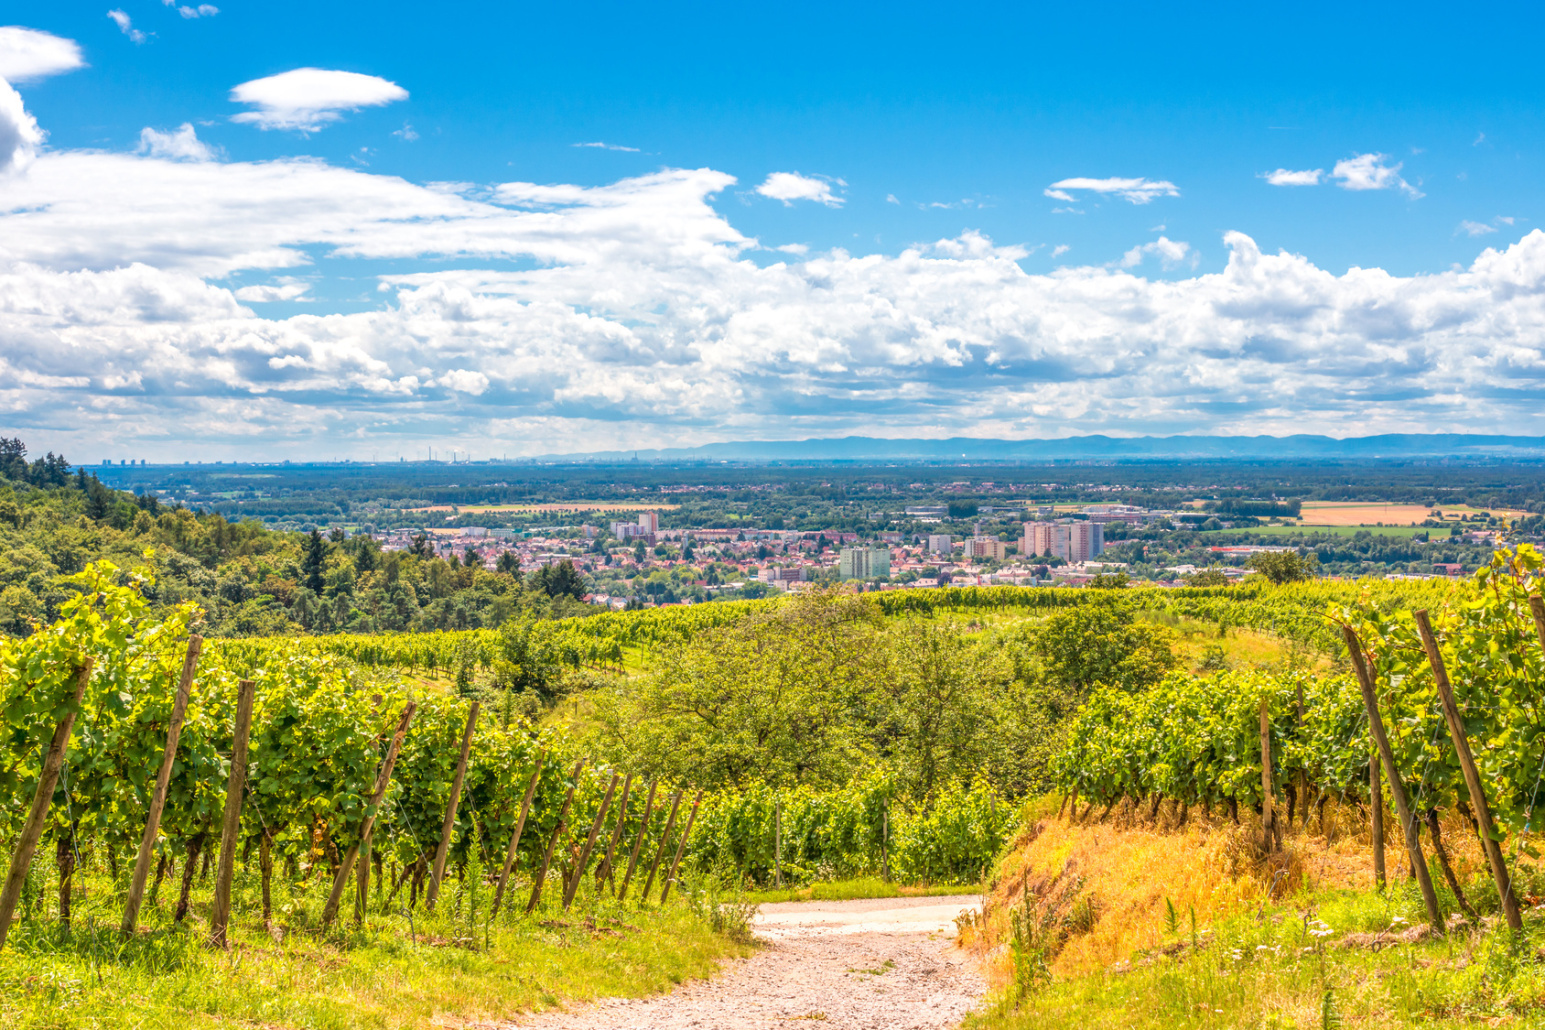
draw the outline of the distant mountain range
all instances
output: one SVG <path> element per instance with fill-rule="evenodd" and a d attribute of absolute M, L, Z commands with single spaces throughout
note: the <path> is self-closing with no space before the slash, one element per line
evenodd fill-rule
<path fill-rule="evenodd" d="M 540 460 L 628 461 L 636 454 L 639 461 L 756 461 L 785 462 L 881 460 L 947 462 L 964 460 L 1045 462 L 1058 460 L 1143 459 L 1401 459 L 1455 457 L 1512 457 L 1545 460 L 1545 437 L 1456 434 L 1392 434 L 1339 439 L 1319 435 L 1267 436 L 1182 436 L 1117 438 L 1100 435 L 1054 439 L 1009 440 L 972 438 L 926 439 L 890 439 L 859 437 L 789 441 L 750 441 L 715 443 L 692 448 L 647 449 L 543 456 Z"/>

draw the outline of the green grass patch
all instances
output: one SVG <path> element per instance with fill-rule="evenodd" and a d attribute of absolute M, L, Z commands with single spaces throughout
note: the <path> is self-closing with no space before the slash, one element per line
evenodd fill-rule
<path fill-rule="evenodd" d="M 323 932 L 314 924 L 325 884 L 286 893 L 278 918 L 283 940 L 268 935 L 246 896 L 233 923 L 229 953 L 207 948 L 203 908 L 196 904 L 185 926 L 172 924 L 166 897 L 160 907 L 147 907 L 142 932 L 126 942 L 117 933 L 118 898 L 111 889 L 80 900 L 73 932 L 64 935 L 53 920 L 18 922 L 0 959 L 0 1026 L 12 1030 L 67 1030 L 78 1027 L 174 1028 L 241 1025 L 326 1030 L 373 1030 L 506 1021 L 519 1013 L 605 996 L 639 996 L 664 991 L 685 980 L 710 976 L 720 959 L 747 953 L 674 899 L 664 909 L 619 905 L 604 897 L 587 897 L 569 913 L 546 903 L 533 916 L 507 915 L 492 924 L 469 918 L 453 884 L 435 917 L 371 914 L 361 926 Z M 517 891 L 514 909 L 524 909 L 525 895 Z"/>
<path fill-rule="evenodd" d="M 1352 537 L 1361 532 L 1368 532 L 1374 535 L 1396 537 L 1408 539 L 1419 534 L 1432 534 L 1432 540 L 1443 540 L 1448 538 L 1448 529 L 1414 526 L 1331 526 L 1279 525 L 1237 529 L 1204 530 L 1210 536 L 1233 538 L 1255 535 L 1272 536 L 1308 536 L 1315 535 L 1345 537 Z"/>

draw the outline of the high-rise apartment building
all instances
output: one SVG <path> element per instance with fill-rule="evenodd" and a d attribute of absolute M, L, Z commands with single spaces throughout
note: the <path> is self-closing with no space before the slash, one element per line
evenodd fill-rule
<path fill-rule="evenodd" d="M 1103 526 L 1094 522 L 1065 520 L 1057 522 L 1030 522 L 1025 524 L 1022 552 L 1031 557 L 1049 553 L 1070 563 L 1077 563 L 1094 559 L 1103 549 Z"/>
<path fill-rule="evenodd" d="M 866 580 L 890 576 L 890 551 L 884 548 L 872 549 L 861 547 L 845 547 L 840 550 L 838 566 L 839 577 L 844 580 L 855 579 Z"/>
<path fill-rule="evenodd" d="M 638 519 L 639 526 L 643 528 L 646 533 L 651 534 L 658 533 L 658 514 L 655 512 L 644 512 L 639 514 Z"/>
<path fill-rule="evenodd" d="M 947 534 L 928 535 L 927 542 L 928 550 L 935 554 L 949 556 L 953 550 L 953 544 L 952 537 Z"/>

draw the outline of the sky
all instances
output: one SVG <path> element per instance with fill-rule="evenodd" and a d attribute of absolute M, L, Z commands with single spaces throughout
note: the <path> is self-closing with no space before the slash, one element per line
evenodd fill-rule
<path fill-rule="evenodd" d="M 419 457 L 458 450 L 475 458 L 832 436 L 1052 438 L 1081 435 L 1493 432 L 1545 435 L 1545 142 L 1536 54 L 1545 14 L 1538 6 L 1336 5 L 951 5 L 584 5 L 224 2 L 0 3 L 0 433 L 84 461 Z"/>

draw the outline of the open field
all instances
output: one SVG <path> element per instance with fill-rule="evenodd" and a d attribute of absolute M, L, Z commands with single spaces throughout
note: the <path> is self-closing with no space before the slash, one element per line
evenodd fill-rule
<path fill-rule="evenodd" d="M 445 512 L 456 511 L 462 514 L 497 513 L 535 513 L 558 512 L 570 513 L 589 512 L 632 512 L 676 510 L 680 505 L 669 504 L 604 501 L 580 501 L 557 504 L 460 505 L 438 505 L 406 510 L 417 513 Z"/>
<path fill-rule="evenodd" d="M 1400 526 L 1350 525 L 1322 525 L 1290 524 L 1253 527 L 1249 528 L 1206 531 L 1210 536 L 1232 537 L 1248 535 L 1289 536 L 1316 534 L 1350 537 L 1365 531 L 1377 536 L 1399 537 L 1408 539 L 1422 533 L 1431 533 L 1434 540 L 1441 539 L 1447 535 L 1449 529 L 1404 525 Z"/>
<path fill-rule="evenodd" d="M 1385 525 L 1409 525 L 1422 522 L 1430 516 L 1433 510 L 1424 505 L 1351 502 L 1311 502 L 1303 502 L 1301 520 L 1306 525 L 1349 526 L 1371 526 L 1381 522 Z M 1505 509 L 1480 509 L 1459 505 L 1440 509 L 1445 516 L 1461 514 L 1470 515 L 1487 513 L 1508 518 L 1516 518 L 1528 512 Z"/>

